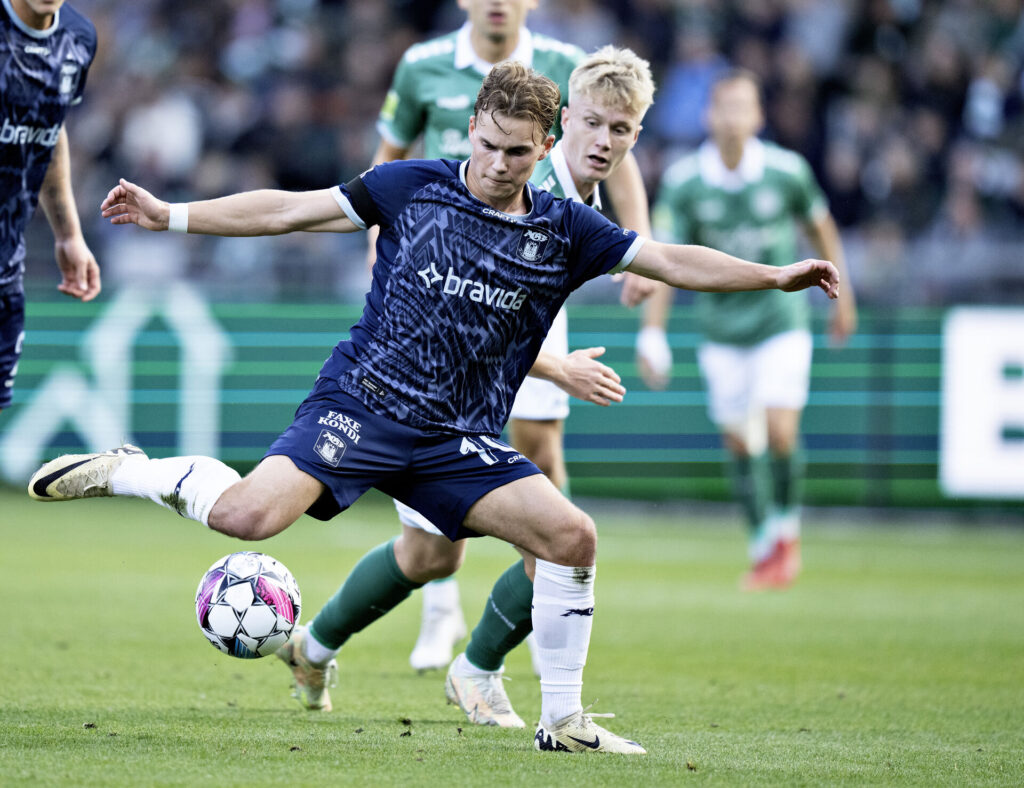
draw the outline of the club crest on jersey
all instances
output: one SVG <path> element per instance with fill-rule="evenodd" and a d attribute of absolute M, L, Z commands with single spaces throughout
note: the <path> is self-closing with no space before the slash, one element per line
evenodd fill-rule
<path fill-rule="evenodd" d="M 542 258 L 549 236 L 545 233 L 536 229 L 527 228 L 523 232 L 518 245 L 517 256 L 521 259 L 527 262 L 535 262 Z"/>
<path fill-rule="evenodd" d="M 319 455 L 323 462 L 333 467 L 338 467 L 346 449 L 346 444 L 339 436 L 328 430 L 322 430 L 314 446 L 314 451 Z"/>

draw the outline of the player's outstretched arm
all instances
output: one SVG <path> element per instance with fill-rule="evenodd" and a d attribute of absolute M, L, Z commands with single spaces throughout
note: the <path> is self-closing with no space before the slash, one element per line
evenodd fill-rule
<path fill-rule="evenodd" d="M 664 282 L 677 288 L 711 292 L 728 292 L 754 290 L 777 289 L 790 292 L 819 286 L 832 300 L 838 297 L 839 287 L 838 271 L 831 262 L 823 260 L 808 260 L 780 267 L 749 262 L 707 247 L 692 245 L 674 245 L 648 241 L 642 247 L 629 267 L 630 271 Z"/>
<path fill-rule="evenodd" d="M 292 192 L 277 190 L 257 190 L 214 199 L 176 205 L 175 229 L 192 233 L 225 236 L 250 236 L 275 235 L 298 231 L 325 232 L 352 232 L 359 229 L 344 213 L 329 191 L 325 189 L 311 192 Z M 135 224 L 147 230 L 160 231 L 171 229 L 172 206 L 135 184 L 121 178 L 118 185 L 111 189 L 101 205 L 102 215 L 114 224 Z"/>
<path fill-rule="evenodd" d="M 595 360 L 606 351 L 604 347 L 593 347 L 574 351 L 566 356 L 558 356 L 541 351 L 529 373 L 532 376 L 553 382 L 573 397 L 607 407 L 613 402 L 621 402 L 626 391 L 618 374 L 610 367 Z"/>

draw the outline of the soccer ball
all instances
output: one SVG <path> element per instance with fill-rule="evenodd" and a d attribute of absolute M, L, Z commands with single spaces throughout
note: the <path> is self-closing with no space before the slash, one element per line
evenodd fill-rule
<path fill-rule="evenodd" d="M 283 564 L 268 555 L 257 552 L 247 551 L 229 554 L 213 564 L 200 580 L 195 597 L 196 617 L 202 633 L 220 651 L 239 658 L 250 659 L 270 655 L 287 642 L 300 617 L 301 594 L 293 575 Z"/>

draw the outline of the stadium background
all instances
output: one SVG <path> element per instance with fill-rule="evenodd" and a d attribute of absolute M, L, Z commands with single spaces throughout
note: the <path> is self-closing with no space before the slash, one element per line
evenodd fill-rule
<path fill-rule="evenodd" d="M 751 67 L 765 78 L 769 137 L 804 154 L 815 169 L 840 224 L 861 307 L 861 329 L 846 348 L 828 348 L 821 299 L 816 324 L 816 362 L 804 428 L 809 464 L 808 502 L 820 505 L 999 507 L 1019 512 L 1024 493 L 1024 296 L 1024 80 L 1024 16 L 1017 0 L 982 3 L 914 0 L 750 0 L 746 2 L 542 0 L 529 26 L 589 49 L 608 41 L 631 46 L 652 62 L 659 90 L 636 151 L 652 198 L 666 165 L 701 140 L 700 111 L 710 79 L 729 63 Z M 153 235 L 103 225 L 96 206 L 118 177 L 128 177 L 168 199 L 187 200 L 269 185 L 293 189 L 321 188 L 348 179 L 366 167 L 378 140 L 373 125 L 395 63 L 406 45 L 461 24 L 456 3 L 364 0 L 71 1 L 97 24 L 101 44 L 82 105 L 68 119 L 77 197 L 87 238 L 104 270 L 104 294 L 87 306 L 56 299 L 51 236 L 40 215 L 29 230 L 29 329 L 12 408 L 0 418 L 0 477 L 20 483 L 45 455 L 132 438 L 156 456 L 198 451 L 250 467 L 291 416 L 329 349 L 356 319 L 367 279 L 362 237 L 317 235 L 245 240 Z M 676 364 L 668 391 L 648 392 L 636 376 L 631 353 L 638 316 L 618 306 L 613 286 L 595 282 L 569 302 L 572 346 L 601 344 L 630 389 L 626 402 L 608 409 L 577 403 L 567 424 L 567 452 L 574 493 L 664 499 L 727 499 L 721 448 L 707 417 L 694 358 L 695 330 L 682 293 L 669 328 Z M 952 353 L 956 341 L 975 352 Z"/>

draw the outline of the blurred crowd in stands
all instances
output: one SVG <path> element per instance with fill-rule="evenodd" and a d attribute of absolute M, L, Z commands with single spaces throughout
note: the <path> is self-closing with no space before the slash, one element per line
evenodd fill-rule
<path fill-rule="evenodd" d="M 1022 302 L 1024 291 L 1024 0 L 541 0 L 528 26 L 589 50 L 608 42 L 630 46 L 652 63 L 659 89 L 636 151 L 653 201 L 662 171 L 703 139 L 702 108 L 714 75 L 730 65 L 746 66 L 764 79 L 768 122 L 765 136 L 806 155 L 826 191 L 842 231 L 859 296 L 865 305 Z M 82 104 L 68 118 L 76 192 L 87 236 L 104 269 L 106 286 L 188 277 L 212 287 L 219 297 L 272 298 L 311 295 L 359 301 L 365 285 L 364 237 L 311 234 L 281 239 L 230 240 L 145 234 L 104 225 L 96 206 L 119 176 L 134 180 L 167 199 L 191 200 L 262 186 L 312 190 L 352 178 L 368 166 L 378 141 L 374 123 L 397 60 L 411 43 L 459 27 L 465 16 L 450 0 L 68 0 L 97 24 L 100 46 Z M 55 276 L 48 227 L 36 218 L 30 240 L 30 283 L 47 283 Z"/>

